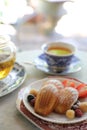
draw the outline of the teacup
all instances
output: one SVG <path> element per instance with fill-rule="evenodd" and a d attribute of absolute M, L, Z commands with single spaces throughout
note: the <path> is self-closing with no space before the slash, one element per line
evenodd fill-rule
<path fill-rule="evenodd" d="M 74 55 L 76 51 L 76 47 L 73 45 L 69 43 L 56 41 L 57 42 L 53 42 L 47 43 L 42 45 L 42 49 L 44 53 L 44 57 L 46 62 L 48 65 L 49 69 L 51 69 L 53 71 L 57 72 L 61 72 L 66 70 L 69 69 L 70 66 L 72 62 L 72 60 L 74 57 Z"/>

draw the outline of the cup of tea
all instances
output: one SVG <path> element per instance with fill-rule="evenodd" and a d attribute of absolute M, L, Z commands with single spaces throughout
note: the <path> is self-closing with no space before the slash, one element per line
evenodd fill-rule
<path fill-rule="evenodd" d="M 3 35 L 5 36 L 1 35 L 0 36 L 0 80 L 1 80 L 7 77 L 10 72 L 12 69 L 14 65 L 16 58 L 16 47 L 14 43 L 10 40 L 9 36 Z"/>
<path fill-rule="evenodd" d="M 42 48 L 44 55 L 45 60 L 48 65 L 49 69 L 56 72 L 60 72 L 64 71 L 68 69 L 72 62 L 72 60 L 74 56 L 76 51 L 76 47 L 73 45 L 69 43 L 65 42 L 58 41 L 54 41 L 54 42 L 47 43 L 42 45 Z"/>

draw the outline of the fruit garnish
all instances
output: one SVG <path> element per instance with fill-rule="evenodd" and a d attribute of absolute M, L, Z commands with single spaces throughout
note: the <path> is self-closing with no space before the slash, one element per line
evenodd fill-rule
<path fill-rule="evenodd" d="M 87 102 L 81 102 L 80 104 L 79 102 L 79 107 L 82 111 L 83 112 L 87 112 Z"/>
<path fill-rule="evenodd" d="M 71 109 L 73 110 L 77 110 L 75 109 L 79 108 L 79 106 L 75 104 L 76 105 L 73 105 Z"/>
<path fill-rule="evenodd" d="M 34 98 L 30 100 L 31 107 L 32 105 L 34 108 L 35 103 L 35 99 L 37 98 Z"/>
<path fill-rule="evenodd" d="M 76 85 L 76 83 L 67 79 L 66 79 L 62 81 L 62 83 L 64 86 L 65 87 L 72 87 L 76 89 L 77 89 L 78 93 L 79 93 L 79 97 L 82 98 L 87 97 L 87 85 L 83 83 L 81 83 L 78 85 Z"/>
<path fill-rule="evenodd" d="M 32 94 L 29 94 L 27 97 L 27 99 L 30 104 L 30 105 L 34 107 L 36 97 Z"/>
<path fill-rule="evenodd" d="M 76 86 L 75 82 L 71 81 L 67 79 L 66 79 L 62 81 L 62 83 L 64 86 L 65 87 L 71 87 L 76 88 Z"/>
<path fill-rule="evenodd" d="M 79 84 L 76 89 L 77 89 L 79 93 L 79 97 L 82 98 L 83 98 L 87 97 L 87 85 L 83 84 Z"/>
<path fill-rule="evenodd" d="M 87 85 L 83 84 L 85 83 L 80 83 L 82 84 L 77 85 L 76 89 L 79 90 Z"/>
<path fill-rule="evenodd" d="M 30 94 L 27 96 L 28 103 L 29 102 L 36 97 L 33 96 L 35 95 Z"/>
<path fill-rule="evenodd" d="M 75 116 L 78 117 L 82 117 L 83 113 L 78 107 L 76 110 L 75 108 Z"/>
<path fill-rule="evenodd" d="M 70 109 L 66 111 L 66 117 L 70 119 L 74 119 L 75 117 L 75 111 L 71 109 Z"/>

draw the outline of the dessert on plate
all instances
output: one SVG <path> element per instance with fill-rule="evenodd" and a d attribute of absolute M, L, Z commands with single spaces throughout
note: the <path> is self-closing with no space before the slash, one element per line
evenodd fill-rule
<path fill-rule="evenodd" d="M 74 82 L 70 81 L 67 82 L 63 80 L 61 81 L 58 79 L 52 78 L 50 78 L 44 82 L 43 83 L 41 87 L 38 91 L 34 89 L 31 89 L 28 96 L 28 100 L 30 104 L 34 109 L 35 113 L 36 113 L 42 116 L 48 116 L 51 112 L 55 112 L 57 114 L 65 115 L 67 118 L 72 119 L 76 117 L 81 117 L 86 111 L 87 113 L 87 102 L 85 101 L 82 102 L 78 99 L 82 98 L 87 95 L 82 95 L 84 91 L 84 87 L 85 89 L 86 87 L 85 83 L 84 86 L 82 83 L 76 84 Z M 83 90 L 82 88 L 83 85 Z"/>

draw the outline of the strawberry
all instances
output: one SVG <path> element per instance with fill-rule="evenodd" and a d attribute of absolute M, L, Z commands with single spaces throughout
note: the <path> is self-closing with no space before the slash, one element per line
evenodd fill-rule
<path fill-rule="evenodd" d="M 67 79 L 66 79 L 62 81 L 62 83 L 64 86 L 65 87 L 71 87 L 75 88 L 76 86 L 75 82 L 71 81 Z"/>
<path fill-rule="evenodd" d="M 79 97 L 82 98 L 83 98 L 87 97 L 87 85 L 85 84 L 80 84 L 75 88 L 77 89 L 79 93 Z"/>

